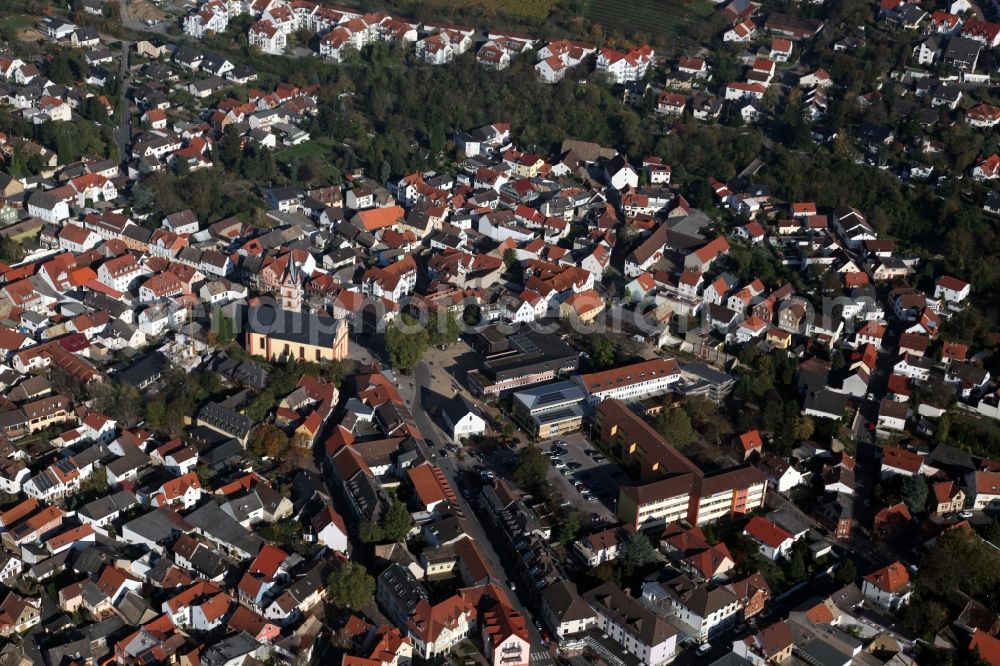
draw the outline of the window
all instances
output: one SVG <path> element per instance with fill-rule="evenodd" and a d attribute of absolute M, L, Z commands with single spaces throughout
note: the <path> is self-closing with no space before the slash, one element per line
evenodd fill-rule
<path fill-rule="evenodd" d="M 305 356 L 304 346 L 300 346 L 299 351 L 299 358 L 300 360 L 304 360 Z"/>

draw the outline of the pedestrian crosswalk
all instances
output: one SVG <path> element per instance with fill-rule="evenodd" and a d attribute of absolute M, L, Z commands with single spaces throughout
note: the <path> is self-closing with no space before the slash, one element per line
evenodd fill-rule
<path fill-rule="evenodd" d="M 549 651 L 545 650 L 536 650 L 531 652 L 531 664 L 537 664 L 550 663 L 554 661 Z"/>

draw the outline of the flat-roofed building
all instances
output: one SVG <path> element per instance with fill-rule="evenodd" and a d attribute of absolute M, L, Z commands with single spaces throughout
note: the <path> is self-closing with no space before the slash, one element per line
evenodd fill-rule
<path fill-rule="evenodd" d="M 530 330 L 519 332 L 495 326 L 482 330 L 473 343 L 484 359 L 481 369 L 467 373 L 467 384 L 474 393 L 485 398 L 496 397 L 514 390 L 550 381 L 577 369 L 579 364 L 579 354 L 557 335 L 546 335 Z"/>
<path fill-rule="evenodd" d="M 581 429 L 584 413 L 584 403 L 586 396 L 579 386 L 571 381 L 560 381 L 553 383 L 531 388 L 514 393 L 512 407 L 514 417 L 526 428 L 539 439 L 545 439 Z"/>

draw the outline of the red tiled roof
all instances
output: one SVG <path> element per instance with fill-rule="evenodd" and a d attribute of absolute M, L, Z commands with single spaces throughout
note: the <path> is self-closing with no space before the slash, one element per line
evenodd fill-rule
<path fill-rule="evenodd" d="M 903 564 L 897 560 L 886 567 L 875 571 L 865 576 L 864 580 L 879 589 L 889 593 L 895 593 L 901 591 L 909 585 L 910 581 L 909 574 Z"/>
<path fill-rule="evenodd" d="M 763 442 L 759 431 L 755 430 L 744 433 L 739 436 L 741 444 L 744 450 L 749 450 L 758 449 L 763 447 Z"/>
<path fill-rule="evenodd" d="M 977 652 L 979 659 L 985 662 L 991 666 L 1000 666 L 1000 639 L 993 636 L 977 628 L 974 632 L 969 647 L 970 652 Z"/>
<path fill-rule="evenodd" d="M 747 525 L 744 532 L 756 540 L 772 548 L 778 548 L 787 541 L 793 538 L 793 535 L 782 528 L 759 516 L 754 516 Z"/>

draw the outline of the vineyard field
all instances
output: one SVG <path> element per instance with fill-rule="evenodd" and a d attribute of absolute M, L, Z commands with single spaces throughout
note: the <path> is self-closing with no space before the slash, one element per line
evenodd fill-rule
<path fill-rule="evenodd" d="M 557 0 L 433 0 L 433 4 L 443 7 L 454 8 L 456 9 L 472 5 L 480 7 L 484 10 L 515 17 L 534 20 L 543 20 L 549 15 Z"/>
<path fill-rule="evenodd" d="M 688 39 L 688 27 L 694 22 L 706 20 L 714 11 L 713 5 L 707 0 L 590 0 L 586 12 L 586 17 L 609 28 L 629 32 L 658 35 L 683 41 Z"/>

